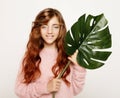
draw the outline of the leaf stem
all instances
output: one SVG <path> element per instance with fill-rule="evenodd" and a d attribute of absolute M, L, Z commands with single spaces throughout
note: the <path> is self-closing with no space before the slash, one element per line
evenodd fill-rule
<path fill-rule="evenodd" d="M 52 98 L 55 98 L 55 92 L 52 93 Z"/>
<path fill-rule="evenodd" d="M 57 78 L 60 79 L 65 72 L 71 62 L 72 61 L 68 61 L 68 62 L 65 67 L 60 73 Z"/>
<path fill-rule="evenodd" d="M 65 67 L 59 74 L 57 78 L 60 79 L 63 75 L 71 62 L 72 61 L 68 61 L 68 62 Z M 55 91 L 52 95 L 52 98 L 55 98 Z"/>

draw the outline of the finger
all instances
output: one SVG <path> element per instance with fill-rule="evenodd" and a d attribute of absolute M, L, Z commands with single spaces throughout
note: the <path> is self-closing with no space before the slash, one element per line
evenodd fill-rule
<path fill-rule="evenodd" d="M 56 79 L 58 78 L 55 79 L 56 83 L 61 83 L 61 79 Z"/>
<path fill-rule="evenodd" d="M 72 61 L 72 58 L 70 57 L 67 58 L 71 61 Z"/>
<path fill-rule="evenodd" d="M 57 80 L 56 84 L 56 88 L 58 91 L 61 85 L 61 80 Z"/>
<path fill-rule="evenodd" d="M 57 92 L 60 88 L 60 86 L 56 86 L 55 89 Z"/>
<path fill-rule="evenodd" d="M 74 52 L 77 53 L 78 53 L 78 49 Z"/>
<path fill-rule="evenodd" d="M 77 49 L 74 53 L 75 54 L 71 56 L 74 56 L 72 57 L 77 56 L 78 52 L 78 51 Z"/>
<path fill-rule="evenodd" d="M 56 83 L 56 86 L 60 86 L 62 84 L 60 83 Z"/>
<path fill-rule="evenodd" d="M 54 84 L 53 82 L 54 86 L 54 87 L 59 86 L 60 86 L 61 82 L 61 80 L 59 79 L 54 79 Z"/>

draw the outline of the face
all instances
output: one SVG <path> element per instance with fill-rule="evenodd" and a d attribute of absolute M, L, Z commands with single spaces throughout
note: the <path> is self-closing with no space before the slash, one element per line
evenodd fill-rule
<path fill-rule="evenodd" d="M 54 16 L 54 17 L 50 19 L 48 23 L 46 25 L 42 25 L 40 29 L 41 29 L 41 35 L 45 43 L 43 44 L 48 45 L 55 45 L 55 42 L 59 34 L 60 27 L 59 23 L 58 18 Z"/>

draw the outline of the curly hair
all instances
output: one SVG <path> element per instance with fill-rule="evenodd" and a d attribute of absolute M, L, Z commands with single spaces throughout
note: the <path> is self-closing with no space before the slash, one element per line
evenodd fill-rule
<path fill-rule="evenodd" d="M 58 10 L 51 8 L 46 8 L 37 15 L 34 22 L 33 23 L 33 24 L 29 38 L 29 40 L 27 44 L 27 48 L 25 54 L 25 56 L 22 63 L 23 67 L 22 68 L 24 75 L 24 83 L 29 84 L 29 83 L 34 81 L 38 78 L 40 77 L 41 73 L 40 69 L 39 65 L 40 67 L 41 57 L 40 58 L 39 54 L 44 47 L 44 41 L 41 36 L 40 27 L 41 26 L 48 23 L 48 22 L 51 18 L 55 16 L 57 17 L 60 24 L 60 28 L 59 35 L 56 41 L 56 45 L 58 50 L 58 55 L 56 60 L 56 64 L 52 66 L 52 71 L 54 75 L 54 77 L 57 77 L 58 75 L 64 67 L 68 62 L 67 56 L 64 49 L 64 37 L 66 33 L 66 26 L 63 18 L 61 14 Z M 69 76 L 70 70 L 70 68 L 68 68 L 62 77 L 63 81 L 68 85 L 70 84 L 68 80 L 66 78 L 68 74 Z"/>

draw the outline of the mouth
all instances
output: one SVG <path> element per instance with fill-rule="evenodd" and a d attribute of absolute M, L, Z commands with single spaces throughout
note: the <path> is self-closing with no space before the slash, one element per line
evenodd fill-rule
<path fill-rule="evenodd" d="M 51 39 L 55 36 L 51 35 L 47 35 L 45 36 L 49 39 Z"/>

